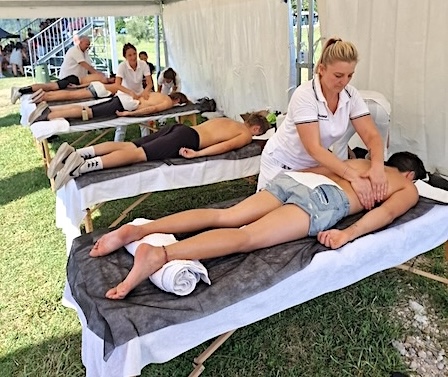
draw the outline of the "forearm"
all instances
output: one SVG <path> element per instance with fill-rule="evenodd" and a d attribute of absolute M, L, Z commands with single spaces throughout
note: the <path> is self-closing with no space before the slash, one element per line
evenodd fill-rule
<path fill-rule="evenodd" d="M 379 133 L 376 134 L 376 135 L 370 138 L 366 144 L 367 147 L 370 152 L 370 160 L 372 161 L 372 165 L 375 165 L 384 166 L 384 143 Z"/>
<path fill-rule="evenodd" d="M 198 151 L 197 152 L 197 157 L 211 156 L 221 154 L 226 152 L 222 145 L 216 144 L 200 150 Z"/>
<path fill-rule="evenodd" d="M 350 226 L 343 230 L 349 237 L 349 241 L 353 241 L 353 240 L 373 231 L 380 229 L 385 226 L 389 224 L 393 221 L 395 217 L 387 209 L 380 206 L 368 212 L 360 219 Z"/>
<path fill-rule="evenodd" d="M 132 111 L 130 115 L 133 116 L 149 115 L 157 111 L 156 108 L 158 107 L 154 106 L 150 106 L 142 108 Z"/>
<path fill-rule="evenodd" d="M 359 177 L 359 173 L 355 170 L 342 161 L 335 155 L 331 152 L 321 146 L 314 148 L 314 150 L 309 150 L 309 153 L 320 165 L 325 167 L 341 177 L 351 182 L 353 180 L 358 177 Z"/>

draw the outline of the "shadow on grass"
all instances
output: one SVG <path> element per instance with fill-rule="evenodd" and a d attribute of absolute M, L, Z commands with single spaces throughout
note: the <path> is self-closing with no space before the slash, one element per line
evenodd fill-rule
<path fill-rule="evenodd" d="M 0 358 L 0 370 L 2 376 L 32 376 L 36 377 L 57 376 L 66 376 L 77 377 L 85 376 L 85 369 L 82 364 L 80 356 L 81 338 L 80 333 L 59 338 L 49 338 L 46 341 L 26 347 L 10 353 L 5 356 Z"/>
<path fill-rule="evenodd" d="M 20 114 L 18 113 L 12 113 L 0 118 L 0 127 L 7 127 L 20 124 Z"/>
<path fill-rule="evenodd" d="M 0 205 L 4 205 L 10 202 L 21 198 L 45 188 L 50 188 L 50 184 L 48 180 L 43 178 L 43 167 L 37 167 L 31 170 L 19 173 L 13 176 L 0 180 L 0 190 L 1 194 L 0 199 Z"/>

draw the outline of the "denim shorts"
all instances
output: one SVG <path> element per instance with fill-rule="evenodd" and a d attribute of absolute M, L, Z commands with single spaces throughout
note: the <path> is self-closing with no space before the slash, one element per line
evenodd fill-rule
<path fill-rule="evenodd" d="M 284 204 L 295 204 L 310 215 L 310 225 L 308 234 L 311 236 L 316 236 L 318 232 L 329 229 L 340 220 L 349 214 L 350 207 L 348 199 L 345 193 L 341 189 L 334 185 L 328 184 L 319 185 L 312 189 L 281 172 L 266 186 L 266 190 L 277 198 Z"/>

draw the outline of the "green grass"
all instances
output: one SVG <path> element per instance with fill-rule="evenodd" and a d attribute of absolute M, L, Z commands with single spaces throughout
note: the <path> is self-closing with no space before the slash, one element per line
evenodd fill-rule
<path fill-rule="evenodd" d="M 86 375 L 81 360 L 81 334 L 80 325 L 75 312 L 60 305 L 65 279 L 66 252 L 63 234 L 55 226 L 55 197 L 49 188 L 40 157 L 28 129 L 19 125 L 18 105 L 9 105 L 9 88 L 13 85 L 25 85 L 31 82 L 28 78 L 0 79 L 0 262 L 0 377 L 68 376 L 75 377 Z M 448 290 L 441 284 L 397 270 L 390 270 L 375 275 L 349 287 L 323 296 L 239 330 L 207 361 L 204 376 L 372 376 L 385 377 L 392 371 L 406 370 L 398 354 L 391 345 L 392 341 L 406 332 L 391 314 L 392 308 L 400 302 L 406 302 L 408 293 L 419 297 L 425 294 L 446 325 L 448 317 Z M 156 193 L 128 216 L 129 220 L 139 216 L 157 217 L 177 211 L 254 193 L 255 186 L 244 179 L 210 186 Z M 191 361 L 211 342 L 207 342 L 162 365 L 150 365 L 143 370 L 143 376 L 186 376 L 191 370 Z M 129 199 L 108 203 L 94 219 L 95 228 L 106 227 L 118 212 L 124 210 Z M 426 255 L 427 271 L 448 275 L 441 246 Z M 71 134 L 52 143 L 53 152 L 64 140 L 73 140 L 76 136 Z M 138 127 L 131 126 L 128 134 L 130 138 L 138 136 Z"/>

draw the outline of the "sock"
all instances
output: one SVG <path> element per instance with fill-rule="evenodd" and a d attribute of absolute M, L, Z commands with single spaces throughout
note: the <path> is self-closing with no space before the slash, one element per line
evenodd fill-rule
<path fill-rule="evenodd" d="M 86 160 L 80 167 L 80 171 L 79 169 L 80 174 L 84 174 L 84 173 L 103 169 L 103 165 L 102 162 L 101 157 L 94 157 L 94 158 Z"/>
<path fill-rule="evenodd" d="M 95 157 L 96 157 L 95 151 L 93 146 L 87 146 L 89 147 L 85 147 L 77 149 L 76 148 L 76 153 L 77 153 L 82 157 L 85 159 L 89 159 Z"/>
<path fill-rule="evenodd" d="M 33 93 L 32 87 L 30 86 L 25 86 L 27 87 L 23 87 L 19 89 L 19 92 L 22 94 L 29 94 Z"/>

